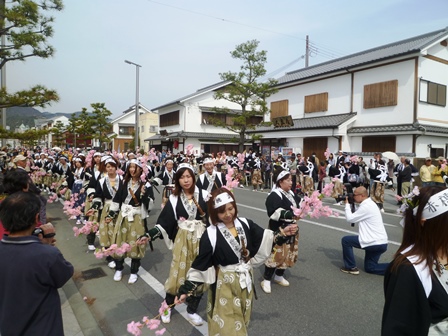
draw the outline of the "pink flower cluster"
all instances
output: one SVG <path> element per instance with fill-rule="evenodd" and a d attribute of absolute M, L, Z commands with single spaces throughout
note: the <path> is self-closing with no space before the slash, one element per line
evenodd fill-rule
<path fill-rule="evenodd" d="M 298 219 L 308 216 L 312 218 L 328 217 L 333 215 L 337 217 L 340 213 L 335 212 L 328 206 L 324 206 L 321 200 L 322 196 L 319 191 L 315 191 L 309 196 L 304 196 L 303 200 L 298 208 L 291 206 L 292 211 L 293 209 L 294 216 Z"/>
<path fill-rule="evenodd" d="M 330 184 L 326 184 L 322 190 L 322 194 L 327 197 L 330 197 L 332 194 L 334 188 L 334 184 L 332 183 L 328 183 Z"/>
<path fill-rule="evenodd" d="M 155 335 L 158 336 L 163 335 L 166 331 L 166 327 L 159 330 L 156 330 L 160 326 L 160 321 L 158 318 L 163 314 L 170 308 L 164 300 L 159 309 L 159 315 L 151 319 L 146 316 L 144 316 L 141 322 L 137 322 L 133 321 L 127 325 L 127 332 L 135 336 L 139 336 L 143 333 L 141 329 L 145 326 L 151 330 L 155 330 Z"/>
<path fill-rule="evenodd" d="M 84 225 L 80 228 L 76 227 L 77 226 L 73 227 L 73 229 L 75 237 L 77 237 L 81 234 L 87 235 L 93 232 L 94 233 L 98 231 L 99 225 L 97 222 L 85 221 Z"/>
<path fill-rule="evenodd" d="M 234 179 L 234 169 L 228 165 L 227 168 L 227 173 L 225 177 L 226 179 L 226 188 L 230 190 L 238 186 L 239 182 L 239 180 L 238 179 Z"/>
<path fill-rule="evenodd" d="M 185 149 L 186 149 L 186 155 L 188 155 L 188 156 L 194 153 L 192 151 L 194 146 L 192 144 L 188 144 Z"/>
<path fill-rule="evenodd" d="M 88 153 L 87 157 L 86 158 L 86 168 L 91 167 L 92 159 L 95 152 L 95 150 L 90 150 Z"/>
<path fill-rule="evenodd" d="M 48 203 L 52 203 L 58 200 L 58 195 L 55 193 L 54 193 L 50 195 L 47 201 Z"/>
<path fill-rule="evenodd" d="M 74 205 L 78 198 L 77 199 L 78 194 L 74 194 L 73 196 L 72 194 L 70 201 L 65 201 L 64 204 L 63 210 L 65 214 L 70 218 L 68 219 L 75 219 L 79 216 L 82 215 L 82 210 L 81 212 L 82 206 L 79 206 L 75 208 Z"/>
<path fill-rule="evenodd" d="M 97 259 L 101 259 L 108 256 L 117 255 L 122 256 L 126 253 L 131 251 L 132 246 L 130 244 L 126 243 L 122 243 L 122 244 L 119 248 L 117 244 L 112 244 L 109 248 L 105 248 L 97 249 L 94 253 Z"/>
<path fill-rule="evenodd" d="M 326 148 L 325 152 L 324 153 L 325 158 L 328 160 L 331 153 L 330 152 L 329 148 Z"/>

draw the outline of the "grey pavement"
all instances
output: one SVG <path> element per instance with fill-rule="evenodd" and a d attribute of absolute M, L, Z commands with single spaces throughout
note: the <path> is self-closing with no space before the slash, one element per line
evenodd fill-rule
<path fill-rule="evenodd" d="M 108 268 L 105 261 L 96 259 L 92 252 L 88 251 L 85 237 L 74 237 L 72 229 L 75 221 L 69 221 L 62 212 L 62 205 L 58 203 L 48 204 L 47 211 L 49 220 L 55 225 L 57 234 L 57 246 L 61 251 L 66 259 L 73 263 L 75 270 L 73 278 L 60 290 L 65 336 L 129 335 L 126 330 L 127 323 L 134 321 L 139 321 L 145 316 L 152 317 L 158 315 L 158 309 L 162 300 L 155 291 L 150 288 L 140 279 L 135 285 L 128 285 L 129 267 L 125 268 L 122 282 L 115 282 L 111 279 L 114 271 Z M 384 208 L 386 213 L 395 214 L 397 209 L 396 201 L 392 190 L 386 190 Z M 144 328 L 142 335 L 154 335 L 154 331 Z M 335 200 L 327 198 L 323 201 L 328 204 L 333 205 Z M 164 335 L 178 334 L 177 332 L 168 330 Z"/>
<path fill-rule="evenodd" d="M 158 314 L 158 309 L 162 300 L 150 300 L 146 297 L 141 295 L 146 284 L 140 281 L 133 285 L 128 285 L 127 280 L 130 268 L 125 268 L 122 282 L 116 282 L 112 280 L 114 271 L 108 268 L 105 261 L 96 259 L 92 252 L 88 251 L 85 237 L 74 237 L 73 232 L 74 221 L 69 221 L 62 212 L 62 204 L 56 203 L 47 205 L 47 216 L 56 228 L 57 246 L 67 260 L 73 264 L 75 269 L 74 276 L 59 290 L 63 317 L 65 336 L 131 335 L 126 331 L 127 324 L 132 321 L 138 322 L 145 316 L 152 318 Z M 154 331 L 144 328 L 141 335 L 154 335 Z M 171 335 L 168 331 L 164 335 Z"/>

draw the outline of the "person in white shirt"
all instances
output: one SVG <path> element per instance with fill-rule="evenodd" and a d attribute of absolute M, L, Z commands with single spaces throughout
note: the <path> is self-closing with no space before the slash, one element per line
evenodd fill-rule
<path fill-rule="evenodd" d="M 376 204 L 369 196 L 365 187 L 357 187 L 353 193 L 355 203 L 360 204 L 352 214 L 351 206 L 346 197 L 345 211 L 346 221 L 349 223 L 356 223 L 359 227 L 359 235 L 346 236 L 341 239 L 343 254 L 344 266 L 340 269 L 342 272 L 355 275 L 359 274 L 359 270 L 356 266 L 355 258 L 353 252 L 353 248 L 359 248 L 365 250 L 364 270 L 368 273 L 384 275 L 387 267 L 390 263 L 378 263 L 380 256 L 387 250 L 388 238 L 383 222 L 380 210 Z"/>

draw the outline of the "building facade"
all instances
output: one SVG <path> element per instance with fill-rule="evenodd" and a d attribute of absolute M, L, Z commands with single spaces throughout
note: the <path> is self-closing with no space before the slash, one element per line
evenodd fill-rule
<path fill-rule="evenodd" d="M 231 82 L 225 81 L 198 90 L 191 94 L 168 103 L 152 109 L 159 114 L 159 133 L 145 139 L 150 148 L 155 148 L 158 150 L 168 150 L 174 153 L 185 151 L 186 146 L 193 145 L 193 154 L 198 155 L 201 153 L 215 153 L 225 151 L 238 151 L 238 146 L 234 140 L 240 135 L 225 128 L 218 127 L 211 125 L 209 121 L 213 118 L 225 118 L 225 122 L 230 125 L 232 124 L 232 117 L 217 113 L 214 109 L 216 107 L 229 109 L 236 113 L 240 110 L 241 106 L 223 99 L 218 100 L 214 98 L 215 91 L 225 88 Z M 247 148 L 251 145 L 248 139 Z M 258 122 L 263 121 L 260 116 Z"/>
<path fill-rule="evenodd" d="M 392 151 L 398 154 L 412 157 L 447 156 L 448 146 L 448 109 L 446 105 L 446 96 L 448 80 L 448 29 L 440 30 L 364 51 L 331 61 L 287 73 L 278 79 L 278 92 L 267 99 L 271 110 L 266 119 L 274 124 L 269 127 L 261 127 L 247 133 L 261 134 L 260 148 L 267 154 L 284 147 L 308 157 L 313 152 L 322 158 L 327 147 L 332 153 L 340 149 L 363 156 L 369 156 L 376 152 Z"/>

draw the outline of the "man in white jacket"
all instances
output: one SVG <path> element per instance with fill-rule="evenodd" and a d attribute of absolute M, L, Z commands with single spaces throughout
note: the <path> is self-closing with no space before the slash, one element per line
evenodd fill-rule
<path fill-rule="evenodd" d="M 353 252 L 353 248 L 359 248 L 365 250 L 364 270 L 368 273 L 383 275 L 389 263 L 378 263 L 380 257 L 387 249 L 388 237 L 383 222 L 380 210 L 376 204 L 368 195 L 366 188 L 362 187 L 358 187 L 353 192 L 355 203 L 359 204 L 356 210 L 352 213 L 350 205 L 346 197 L 345 211 L 346 221 L 349 223 L 356 223 L 359 227 L 359 235 L 349 236 L 342 237 L 342 242 L 344 266 L 340 270 L 345 273 L 357 275 L 359 271 L 356 264 Z"/>

